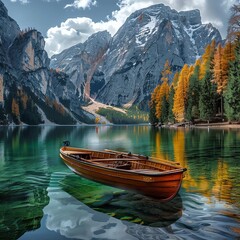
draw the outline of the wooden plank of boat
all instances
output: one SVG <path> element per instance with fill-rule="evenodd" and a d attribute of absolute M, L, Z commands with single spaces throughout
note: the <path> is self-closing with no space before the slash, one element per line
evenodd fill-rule
<path fill-rule="evenodd" d="M 146 195 L 158 198 L 162 200 L 170 200 L 176 195 L 180 188 L 184 173 L 186 169 L 180 166 L 171 164 L 168 162 L 162 162 L 156 161 L 152 158 L 149 159 L 138 156 L 134 154 L 117 154 L 120 152 L 100 151 L 76 148 L 65 146 L 60 149 L 60 155 L 64 162 L 71 170 L 77 174 L 92 180 L 116 187 L 136 191 Z"/>
<path fill-rule="evenodd" d="M 155 157 L 154 156 L 154 160 L 159 160 L 159 161 L 175 165 L 181 165 L 177 162 L 173 162 L 168 160 Z M 116 151 L 108 149 L 103 149 L 108 152 L 116 153 L 124 155 L 128 155 L 130 153 Z M 148 156 L 133 154 L 131 153 L 132 156 L 135 156 L 141 158 L 149 158 Z"/>

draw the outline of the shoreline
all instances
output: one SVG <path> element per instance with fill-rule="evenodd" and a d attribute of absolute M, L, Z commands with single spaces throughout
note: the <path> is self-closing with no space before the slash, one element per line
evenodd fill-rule
<path fill-rule="evenodd" d="M 164 128 L 184 128 L 189 129 L 193 128 L 204 129 L 240 129 L 240 123 L 232 123 L 226 122 L 222 123 L 217 122 L 219 123 L 202 123 L 196 124 L 182 123 L 178 123 L 170 125 L 166 125 L 158 126 L 155 127 Z"/>
<path fill-rule="evenodd" d="M 176 128 L 187 129 L 191 129 L 195 128 L 200 129 L 240 129 L 240 123 L 238 124 L 234 123 L 232 124 L 228 123 L 224 122 L 226 123 L 209 123 L 211 124 L 206 123 L 198 124 L 186 125 L 182 124 L 181 126 L 179 125 L 162 125 L 161 127 L 157 126 L 153 126 L 147 123 L 137 124 L 114 124 L 110 123 L 104 124 L 79 124 L 69 125 L 49 124 L 29 125 L 25 124 L 19 125 L 0 125 L 0 127 L 42 127 L 46 126 L 61 127 L 68 126 L 75 127 L 96 126 L 96 127 L 105 126 L 125 126 L 134 125 L 155 127 L 162 128 L 170 128 L 178 129 Z"/>
<path fill-rule="evenodd" d="M 229 124 L 210 124 L 202 125 L 204 124 L 194 125 L 191 127 L 195 128 L 209 128 L 214 129 L 212 128 L 217 129 L 240 129 L 240 124 L 231 124 L 227 123 Z"/>

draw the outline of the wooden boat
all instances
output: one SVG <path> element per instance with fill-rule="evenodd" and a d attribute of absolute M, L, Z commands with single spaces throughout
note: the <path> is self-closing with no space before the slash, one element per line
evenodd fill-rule
<path fill-rule="evenodd" d="M 160 161 L 156 159 L 129 153 L 108 150 L 100 151 L 84 149 L 67 146 L 63 146 L 60 150 L 60 156 L 68 167 L 77 174 L 84 177 L 104 184 L 129 190 L 133 190 L 140 193 L 166 201 L 170 200 L 175 197 L 179 190 L 186 168 L 183 168 L 177 164 L 169 161 Z"/>

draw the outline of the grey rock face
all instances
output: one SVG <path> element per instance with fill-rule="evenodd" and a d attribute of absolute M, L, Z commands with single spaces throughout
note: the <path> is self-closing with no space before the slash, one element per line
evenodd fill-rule
<path fill-rule="evenodd" d="M 111 37 L 107 31 L 102 31 L 104 32 L 99 32 L 90 36 L 88 40 L 83 44 L 79 44 L 72 47 L 68 49 L 57 55 L 52 56 L 51 61 L 51 67 L 58 68 L 60 69 L 69 75 L 71 81 L 78 90 L 80 99 L 87 98 L 90 96 L 90 83 L 93 75 L 97 69 L 99 65 L 103 60 L 103 56 L 108 48 Z M 95 74 L 98 75 L 98 73 Z"/>
<path fill-rule="evenodd" d="M 8 61 L 7 56 L 8 49 L 14 39 L 18 34 L 20 31 L 20 29 L 18 25 L 12 18 L 8 16 L 8 12 L 6 8 L 2 2 L 0 0 L 0 62 L 6 65 Z"/>
<path fill-rule="evenodd" d="M 164 64 L 167 59 L 170 62 L 173 72 L 181 68 L 185 63 L 190 64 L 194 63 L 196 59 L 202 55 L 206 46 L 214 39 L 218 42 L 222 40 L 218 31 L 211 24 L 205 25 L 202 24 L 199 10 L 195 10 L 183 12 L 178 12 L 167 7 L 161 4 L 137 11 L 128 18 L 125 23 L 114 36 L 107 55 L 101 69 L 104 73 L 106 85 L 98 92 L 97 100 L 109 104 L 121 106 L 125 104 L 130 105 L 135 104 L 139 104 L 147 99 L 155 87 L 159 82 Z"/>
<path fill-rule="evenodd" d="M 109 43 L 109 36 L 105 33 L 105 41 L 99 40 L 103 33 L 97 33 L 87 40 L 80 48 L 74 56 L 73 51 L 77 46 L 71 48 L 52 58 L 51 65 L 62 69 L 70 76 L 70 80 L 79 90 L 81 96 L 85 95 L 89 95 L 99 101 L 107 104 L 121 106 L 125 105 L 130 106 L 134 104 L 146 105 L 152 91 L 160 81 L 161 77 L 161 72 L 166 61 L 170 62 L 173 73 L 181 68 L 185 63 L 191 64 L 202 55 L 206 46 L 214 39 L 218 42 L 222 40 L 218 30 L 214 28 L 210 23 L 206 25 L 202 24 L 199 10 L 185 11 L 178 12 L 162 4 L 158 4 L 144 9 L 139 10 L 131 14 Z"/>
<path fill-rule="evenodd" d="M 6 8 L 2 2 L 0 0 L 0 42 L 5 49 L 8 49 L 14 39 L 18 34 L 20 31 L 20 29 L 18 25 L 12 18 L 8 16 L 8 12 Z"/>
<path fill-rule="evenodd" d="M 31 30 L 26 32 L 21 32 L 15 39 L 9 50 L 9 56 L 11 60 L 12 66 L 16 69 L 23 70 L 27 72 L 33 71 L 37 70 L 41 68 L 49 68 L 50 59 L 49 59 L 47 54 L 45 50 L 44 49 L 45 44 L 44 39 L 41 34 L 41 33 L 35 30 Z"/>
<path fill-rule="evenodd" d="M 67 75 L 59 71 L 52 70 L 49 68 L 50 60 L 44 48 L 45 46 L 45 42 L 40 32 L 30 29 L 23 31 L 20 30 L 16 22 L 8 16 L 7 10 L 0 0 L 0 84 L 0 97 L 1 107 L 4 106 L 5 113 L 10 122 L 12 118 L 11 113 L 12 111 L 11 106 L 13 98 L 17 104 L 21 102 L 21 98 L 17 94 L 20 92 L 28 96 L 24 99 L 30 99 L 35 102 L 35 104 L 39 110 L 38 114 L 42 116 L 43 119 L 50 117 L 51 121 L 63 124 L 90 121 L 93 116 L 82 111 L 76 88 Z M 64 114 L 61 115 L 61 111 L 65 111 Z M 57 119 L 56 115 L 61 118 L 62 119 Z M 21 116 L 21 108 L 19 113 Z"/>
<path fill-rule="evenodd" d="M 70 63 L 74 56 L 80 54 L 83 48 L 83 44 L 81 43 L 78 44 L 70 48 L 63 51 L 59 54 L 54 55 L 51 57 L 51 61 L 50 66 L 51 68 L 56 69 L 58 68 L 63 69 Z"/>

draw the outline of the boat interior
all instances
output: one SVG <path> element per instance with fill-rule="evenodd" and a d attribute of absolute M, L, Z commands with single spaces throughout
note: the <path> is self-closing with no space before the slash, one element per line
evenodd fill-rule
<path fill-rule="evenodd" d="M 157 173 L 165 171 L 174 170 L 177 168 L 179 168 L 174 165 L 149 160 L 148 157 L 144 156 L 132 155 L 131 153 L 121 154 L 122 153 L 100 152 L 95 151 L 89 152 L 81 152 L 67 151 L 67 155 L 68 155 L 77 160 L 90 162 L 96 165 L 100 165 L 104 167 L 120 169 L 131 170 L 141 173 Z"/>

